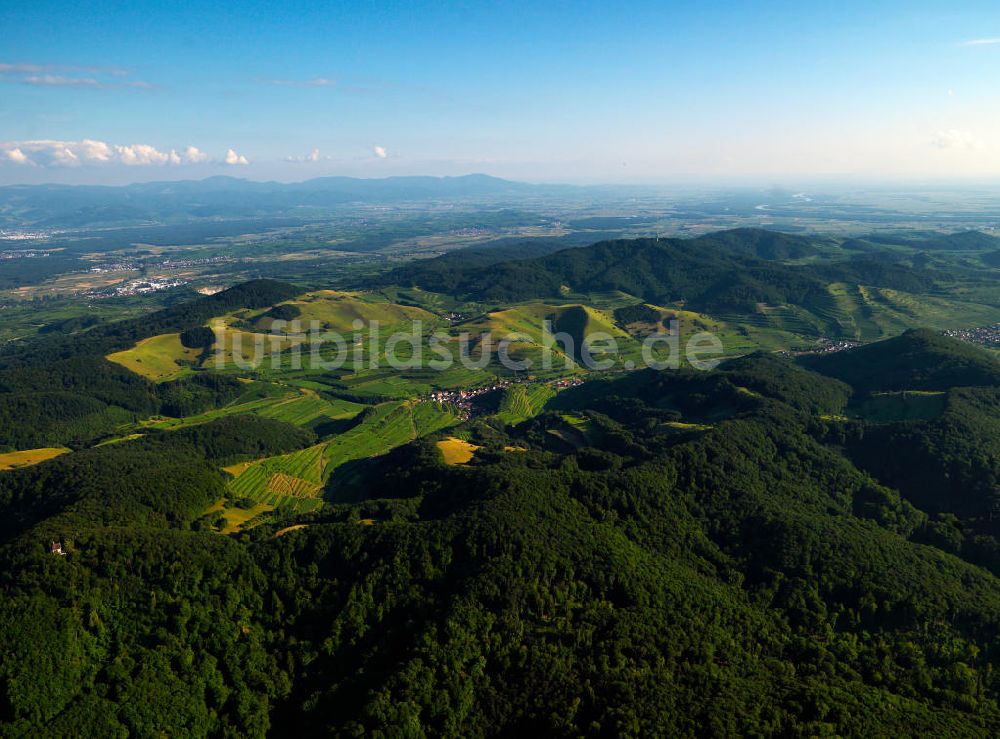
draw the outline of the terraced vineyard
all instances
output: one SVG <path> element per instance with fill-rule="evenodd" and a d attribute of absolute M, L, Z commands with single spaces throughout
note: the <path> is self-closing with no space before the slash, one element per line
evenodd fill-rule
<path fill-rule="evenodd" d="M 518 384 L 512 385 L 504 390 L 497 415 L 505 424 L 513 425 L 533 417 L 541 411 L 548 400 L 555 395 L 555 391 L 550 385 L 543 383 L 535 383 L 530 385 Z"/>
<path fill-rule="evenodd" d="M 295 505 L 295 510 L 307 510 L 320 504 L 317 496 L 321 489 L 324 478 L 324 455 L 325 443 L 320 443 L 306 449 L 288 454 L 269 458 L 257 462 L 226 469 L 235 476 L 227 484 L 227 493 L 231 499 L 245 498 L 260 503 L 277 506 L 289 498 L 315 501 L 315 505 Z"/>
<path fill-rule="evenodd" d="M 236 403 L 204 413 L 179 419 L 160 419 L 146 425 L 155 428 L 174 430 L 207 422 L 224 416 L 248 414 L 254 414 L 290 423 L 299 426 L 306 427 L 321 419 L 339 420 L 352 418 L 362 411 L 364 406 L 347 400 L 323 398 L 311 390 L 302 389 L 297 392 L 291 391 L 282 396 L 262 398 L 240 403 Z"/>
<path fill-rule="evenodd" d="M 267 406 L 258 411 L 259 415 L 293 424 L 299 426 L 307 426 L 321 418 L 336 420 L 355 417 L 363 409 L 362 405 L 341 399 L 328 400 L 319 396 L 311 390 L 302 390 L 301 394 L 288 400 L 281 401 Z"/>
<path fill-rule="evenodd" d="M 447 407 L 434 403 L 391 402 L 378 405 L 368 411 L 361 424 L 336 437 L 328 443 L 325 458 L 330 467 L 328 471 L 349 461 L 381 455 L 399 445 L 450 426 L 458 420 L 456 415 Z"/>
<path fill-rule="evenodd" d="M 322 503 L 320 496 L 324 484 L 334 470 L 349 462 L 381 455 L 400 445 L 453 424 L 459 419 L 448 407 L 433 403 L 387 402 L 366 410 L 361 424 L 333 438 L 300 451 L 225 468 L 232 478 L 227 485 L 227 496 L 231 499 L 248 499 L 258 503 L 303 512 L 319 507 Z"/>

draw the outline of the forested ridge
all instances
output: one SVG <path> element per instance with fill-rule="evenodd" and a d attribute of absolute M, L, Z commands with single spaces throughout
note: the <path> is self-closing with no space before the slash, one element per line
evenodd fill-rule
<path fill-rule="evenodd" d="M 1000 516 L 996 513 L 1000 371 L 989 354 L 919 330 L 889 341 L 815 360 L 757 354 L 730 361 L 713 372 L 645 370 L 597 379 L 558 393 L 539 415 L 511 427 L 492 415 L 396 448 L 376 462 L 353 467 L 354 501 L 276 517 L 242 533 L 224 536 L 213 525 L 212 504 L 226 493 L 224 466 L 305 449 L 316 441 L 314 432 L 265 417 L 234 415 L 100 446 L 103 413 L 189 415 L 230 402 L 242 392 L 240 380 L 207 374 L 155 385 L 85 353 L 29 368 L 21 358 L 0 372 L 6 444 L 76 443 L 75 451 L 30 467 L 0 473 L 0 733 L 113 736 L 166 734 L 204 736 L 446 735 L 799 735 L 914 734 L 990 736 L 1000 731 Z M 477 449 L 468 465 L 447 466 L 435 441 L 444 433 L 459 434 Z M 154 322 L 182 330 L 199 311 Z"/>
<path fill-rule="evenodd" d="M 567 290 L 577 293 L 621 291 L 661 305 L 680 302 L 700 311 L 753 311 L 758 303 L 799 305 L 808 309 L 830 310 L 831 300 L 825 286 L 832 282 L 859 283 L 915 292 L 929 291 L 935 287 L 935 274 L 929 270 L 895 263 L 863 254 L 813 265 L 787 264 L 782 261 L 802 258 L 816 253 L 815 241 L 803 237 L 756 229 L 733 229 L 693 239 L 636 239 L 603 241 L 586 247 L 572 248 L 533 258 L 508 260 L 482 266 L 476 259 L 465 263 L 448 255 L 395 269 L 384 278 L 387 283 L 409 285 L 481 301 L 514 301 L 555 297 Z"/>

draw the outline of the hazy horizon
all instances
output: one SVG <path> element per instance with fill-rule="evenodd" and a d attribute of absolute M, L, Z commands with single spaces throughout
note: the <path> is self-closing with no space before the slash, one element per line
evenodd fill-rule
<path fill-rule="evenodd" d="M 37 186 L 65 186 L 76 187 L 99 186 L 121 188 L 137 185 L 180 183 L 195 183 L 224 179 L 260 184 L 295 185 L 317 180 L 341 178 L 362 181 L 375 181 L 407 178 L 458 179 L 469 177 L 487 177 L 509 183 L 542 187 L 592 189 L 695 192 L 699 191 L 751 190 L 771 194 L 791 194 L 803 190 L 837 192 L 849 191 L 924 192 L 937 190 L 958 192 L 987 191 L 1000 193 L 1000 180 L 983 177 L 953 178 L 912 178 L 821 176 L 817 175 L 785 176 L 749 175 L 725 177 L 696 176 L 626 181 L 536 179 L 501 176 L 482 171 L 471 171 L 452 174 L 421 173 L 354 175 L 335 172 L 298 177 L 272 177 L 238 174 L 228 171 L 197 174 L 189 171 L 160 169 L 137 172 L 130 170 L 108 172 L 98 181 L 93 181 L 93 172 L 79 169 L 54 173 L 50 170 L 32 171 L 40 178 L 14 182 L 0 182 L 0 187 Z"/>

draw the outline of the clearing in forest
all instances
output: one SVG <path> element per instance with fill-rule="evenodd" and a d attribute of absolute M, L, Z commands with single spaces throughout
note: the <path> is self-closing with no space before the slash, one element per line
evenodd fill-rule
<path fill-rule="evenodd" d="M 24 467 L 31 466 L 56 457 L 71 450 L 61 447 L 50 447 L 4 453 L 0 455 L 0 471 L 4 471 Z"/>
<path fill-rule="evenodd" d="M 453 437 L 448 438 L 435 443 L 442 453 L 444 460 L 447 465 L 460 465 L 467 464 L 473 457 L 476 450 L 481 448 L 467 441 Z"/>

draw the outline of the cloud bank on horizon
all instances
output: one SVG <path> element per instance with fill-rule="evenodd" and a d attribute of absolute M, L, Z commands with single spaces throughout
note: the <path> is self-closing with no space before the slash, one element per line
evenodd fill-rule
<path fill-rule="evenodd" d="M 49 140 L 31 140 L 0 143 L 0 160 L 14 165 L 58 168 L 72 167 L 114 165 L 135 166 L 158 166 L 208 163 L 214 161 L 227 165 L 249 165 L 248 159 L 231 148 L 219 160 L 215 160 L 197 147 L 189 145 L 179 154 L 176 149 L 162 150 L 147 144 L 110 144 L 101 140 L 84 139 L 77 141 Z"/>

